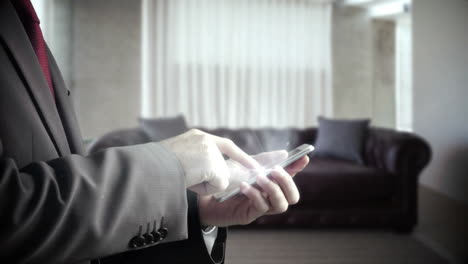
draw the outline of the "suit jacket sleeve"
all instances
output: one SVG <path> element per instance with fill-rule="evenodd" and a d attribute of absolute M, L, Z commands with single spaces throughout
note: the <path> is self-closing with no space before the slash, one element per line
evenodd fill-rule
<path fill-rule="evenodd" d="M 164 225 L 168 230 L 168 236 L 162 243 L 188 239 L 187 219 L 187 199 L 183 171 L 176 157 L 159 144 L 151 143 L 127 147 L 111 148 L 86 156 L 72 155 L 45 162 L 36 162 L 19 169 L 14 160 L 3 156 L 0 141 L 0 263 L 74 263 L 129 250 L 129 240 L 138 234 L 141 226 L 145 233 L 147 223 L 159 222 L 164 216 Z"/>
<path fill-rule="evenodd" d="M 159 263 L 184 264 L 189 263 L 212 264 L 220 264 L 224 263 L 225 253 L 225 246 L 227 235 L 227 228 L 219 228 L 217 237 L 211 253 L 209 253 L 205 244 L 200 226 L 198 210 L 198 199 L 195 193 L 187 191 L 188 205 L 188 229 L 189 235 L 187 240 L 166 243 L 155 247 L 151 247 L 136 251 L 126 252 L 105 258 L 100 260 L 100 264 L 136 264 Z"/>

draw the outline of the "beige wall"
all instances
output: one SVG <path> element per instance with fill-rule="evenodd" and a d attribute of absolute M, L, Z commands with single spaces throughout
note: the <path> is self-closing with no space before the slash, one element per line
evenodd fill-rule
<path fill-rule="evenodd" d="M 421 177 L 421 183 L 450 197 L 468 203 L 468 81 L 468 2 L 464 0 L 452 0 L 448 1 L 432 0 L 415 0 L 413 9 L 414 95 L 414 131 L 427 139 L 433 150 L 433 160 Z"/>
<path fill-rule="evenodd" d="M 466 240 L 468 241 L 468 124 L 468 22 L 468 1 L 462 0 L 441 1 L 437 0 L 413 0 L 413 30 L 414 112 L 413 120 L 415 132 L 427 139 L 433 151 L 433 158 L 427 169 L 421 175 L 420 211 L 418 231 L 437 245 L 445 249 L 462 263 L 467 263 L 468 257 Z"/>
<path fill-rule="evenodd" d="M 73 61 L 72 43 L 73 39 L 73 24 L 72 26 L 73 15 L 72 0 L 50 0 L 49 2 L 45 2 L 49 11 L 44 18 L 40 19 L 46 23 L 41 23 L 42 27 L 45 27 L 45 38 L 56 59 L 62 73 L 64 79 L 69 89 L 71 88 L 72 69 Z"/>
<path fill-rule="evenodd" d="M 395 84 L 395 63 L 396 59 L 395 40 L 395 22 L 393 21 L 374 20 L 372 24 L 373 34 L 373 80 L 372 84 L 373 94 L 372 103 L 373 107 L 373 124 L 384 127 L 395 128 L 396 126 L 396 100 L 395 93 L 396 89 Z"/>
<path fill-rule="evenodd" d="M 45 6 L 52 7 L 48 11 L 47 16 L 46 39 L 60 67 L 66 83 L 73 95 L 75 107 L 85 140 L 97 137 L 107 132 L 120 128 L 136 126 L 140 111 L 140 39 L 141 11 L 140 1 L 110 0 L 101 0 L 97 1 L 87 0 L 74 1 L 70 0 L 48 0 Z"/>
<path fill-rule="evenodd" d="M 373 125 L 388 127 L 395 127 L 395 39 L 395 22 L 371 20 L 366 9 L 354 7 L 344 7 L 336 6 L 333 11 L 332 28 L 332 48 L 334 111 L 334 116 L 338 118 L 371 118 Z"/>
<path fill-rule="evenodd" d="M 372 114 L 372 79 L 373 72 L 372 45 L 372 32 L 371 21 L 364 9 L 338 7 L 333 9 L 332 28 L 332 56 L 333 74 L 334 116 L 339 118 L 370 117 Z"/>
<path fill-rule="evenodd" d="M 72 87 L 75 94 L 76 108 L 84 139 L 95 137 L 107 132 L 118 128 L 135 126 L 140 110 L 140 11 L 139 1 L 114 0 L 81 0 L 73 2 L 73 66 L 73 73 L 71 77 Z"/>

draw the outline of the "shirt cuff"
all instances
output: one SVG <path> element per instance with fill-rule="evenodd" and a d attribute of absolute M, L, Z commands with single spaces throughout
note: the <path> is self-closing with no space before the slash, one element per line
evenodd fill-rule
<path fill-rule="evenodd" d="M 216 238 L 218 234 L 218 227 L 214 226 L 216 227 L 209 228 L 209 230 L 206 230 L 206 231 L 202 229 L 202 232 L 206 247 L 210 255 L 211 255 Z"/>

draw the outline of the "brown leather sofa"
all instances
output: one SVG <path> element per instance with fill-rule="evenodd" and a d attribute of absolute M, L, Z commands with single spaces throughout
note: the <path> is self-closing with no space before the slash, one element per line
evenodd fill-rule
<path fill-rule="evenodd" d="M 311 156 L 310 164 L 294 178 L 302 198 L 298 204 L 290 207 L 285 214 L 261 217 L 248 226 L 255 227 L 350 227 L 380 227 L 391 228 L 403 232 L 410 232 L 417 222 L 417 191 L 418 175 L 429 162 L 431 153 L 430 148 L 426 142 L 416 135 L 382 128 L 370 127 L 365 143 L 364 165 L 336 159 Z M 246 152 L 251 154 L 280 149 L 291 149 L 304 143 L 314 144 L 317 133 L 317 128 L 299 129 L 231 129 L 222 128 L 218 129 L 202 129 L 206 132 L 231 139 Z M 100 138 L 91 145 L 91 152 L 107 147 L 129 145 L 155 141 L 148 129 L 134 128 L 112 132 Z"/>

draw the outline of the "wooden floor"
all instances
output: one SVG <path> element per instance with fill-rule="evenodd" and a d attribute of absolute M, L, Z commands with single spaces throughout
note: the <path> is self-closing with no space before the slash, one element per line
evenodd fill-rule
<path fill-rule="evenodd" d="M 384 231 L 334 231 L 326 230 L 322 231 L 312 230 L 230 230 L 227 243 L 226 264 L 280 264 L 303 264 L 307 263 L 316 264 L 330 264 L 334 263 L 345 264 L 380 264 L 418 263 L 425 264 L 449 263 L 429 248 L 410 235 L 402 235 Z"/>

